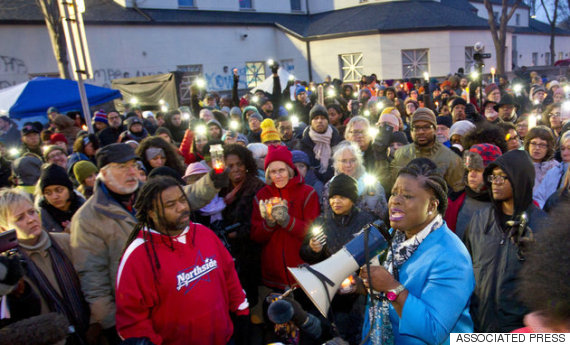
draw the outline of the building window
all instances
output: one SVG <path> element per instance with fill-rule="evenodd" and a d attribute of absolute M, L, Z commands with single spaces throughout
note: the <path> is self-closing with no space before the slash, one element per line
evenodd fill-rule
<path fill-rule="evenodd" d="M 237 0 L 239 1 L 239 5 L 240 9 L 252 9 L 252 0 Z"/>
<path fill-rule="evenodd" d="M 532 55 L 532 66 L 537 66 L 538 64 L 538 54 L 537 52 L 533 52 Z"/>
<path fill-rule="evenodd" d="M 401 50 L 402 58 L 402 66 L 403 70 L 402 74 L 404 78 L 415 77 L 422 77 L 424 72 L 429 72 L 429 56 L 428 58 L 429 49 L 419 49 L 415 50 Z"/>
<path fill-rule="evenodd" d="M 194 0 L 178 0 L 178 6 L 181 7 L 194 7 Z"/>
<path fill-rule="evenodd" d="M 517 13 L 515 16 L 515 25 L 519 26 L 520 24 L 520 14 Z"/>
<path fill-rule="evenodd" d="M 545 54 L 545 64 L 546 66 L 550 65 L 551 61 L 550 63 L 550 53 L 548 52 L 546 53 Z"/>
<path fill-rule="evenodd" d="M 246 80 L 248 88 L 252 87 L 256 87 L 257 85 L 265 80 L 265 62 L 246 62 Z"/>
<path fill-rule="evenodd" d="M 301 0 L 292 0 L 290 1 L 291 5 L 291 10 L 294 11 L 301 11 Z"/>
<path fill-rule="evenodd" d="M 363 68 L 364 70 L 363 61 L 363 53 L 353 53 L 351 54 L 343 54 L 339 55 L 339 61 L 341 72 L 342 80 L 346 82 L 355 82 L 360 81 L 363 74 Z"/>
<path fill-rule="evenodd" d="M 464 69 L 466 73 L 469 73 L 474 68 L 475 62 L 474 57 L 473 59 L 474 51 L 474 47 L 472 46 L 467 46 L 469 47 L 465 47 L 465 64 Z"/>

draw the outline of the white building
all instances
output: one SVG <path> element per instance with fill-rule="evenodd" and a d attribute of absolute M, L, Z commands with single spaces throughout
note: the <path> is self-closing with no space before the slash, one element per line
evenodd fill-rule
<path fill-rule="evenodd" d="M 86 0 L 86 11 L 84 17 L 94 75 L 93 84 L 109 87 L 112 79 L 178 71 L 183 72 L 186 83 L 197 75 L 203 75 L 210 90 L 227 90 L 231 88 L 233 68 L 239 68 L 241 87 L 254 86 L 269 73 L 265 62 L 269 57 L 277 60 L 299 79 L 321 81 L 328 75 L 348 81 L 358 80 L 362 74 L 376 73 L 381 80 L 421 76 L 425 70 L 432 76 L 444 76 L 462 67 L 468 71 L 472 63 L 473 45 L 480 40 L 494 57 L 486 61 L 486 72 L 496 64 L 494 48 L 487 20 L 487 13 L 482 0 L 389 1 L 385 0 Z M 58 75 L 50 40 L 40 11 L 33 0 L 0 0 L 0 88 L 18 83 L 38 75 Z M 507 41 L 506 68 L 511 71 L 512 66 L 537 66 L 549 64 L 549 26 L 530 18 L 529 8 L 524 6 L 517 10 L 510 23 Z M 556 46 L 556 59 L 568 58 L 570 53 L 570 31 L 557 29 Z M 500 0 L 491 1 L 500 5 Z"/>

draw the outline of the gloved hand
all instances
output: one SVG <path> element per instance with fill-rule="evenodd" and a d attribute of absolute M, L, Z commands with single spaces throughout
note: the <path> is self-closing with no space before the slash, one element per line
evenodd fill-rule
<path fill-rule="evenodd" d="M 274 62 L 273 65 L 269 66 L 271 67 L 271 70 L 273 74 L 277 74 L 279 68 L 279 64 L 276 62 Z"/>
<path fill-rule="evenodd" d="M 272 201 L 268 200 L 260 200 L 259 203 L 260 212 L 261 216 L 266 222 L 269 227 L 274 227 L 275 225 L 275 221 L 268 213 L 267 208 L 268 210 L 268 204 Z"/>
<path fill-rule="evenodd" d="M 248 315 L 240 315 L 236 316 L 234 324 L 234 333 L 233 337 L 236 345 L 249 344 L 250 333 L 251 329 L 250 316 Z"/>
<path fill-rule="evenodd" d="M 290 303 L 293 308 L 294 312 L 293 315 L 292 320 L 296 326 L 300 328 L 300 327 L 304 325 L 308 318 L 308 314 L 307 313 L 301 306 L 298 302 L 292 299 L 288 298 L 283 298 Z"/>
<path fill-rule="evenodd" d="M 282 227 L 285 227 L 289 223 L 290 217 L 288 213 L 288 208 L 286 200 L 281 200 L 283 201 L 279 204 L 275 205 L 272 206 L 271 213 L 272 218 Z"/>
<path fill-rule="evenodd" d="M 20 279 L 25 274 L 24 269 L 21 264 L 20 257 L 19 255 L 13 255 L 9 256 L 0 256 L 0 284 L 3 284 L 11 286 L 17 284 Z"/>
<path fill-rule="evenodd" d="M 216 189 L 220 189 L 229 186 L 229 169 L 226 168 L 222 173 L 216 173 L 214 169 L 210 170 L 209 175 L 209 176 L 213 182 L 214 186 Z"/>

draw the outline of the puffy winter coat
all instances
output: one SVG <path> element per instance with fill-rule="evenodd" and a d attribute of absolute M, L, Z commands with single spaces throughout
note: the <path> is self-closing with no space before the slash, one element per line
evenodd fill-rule
<path fill-rule="evenodd" d="M 568 163 L 562 163 L 557 166 L 552 168 L 547 172 L 539 186 L 535 186 L 533 196 L 534 200 L 539 204 L 540 208 L 544 208 L 545 204 L 549 197 L 557 191 L 563 185 L 564 181 L 568 168 Z"/>
<path fill-rule="evenodd" d="M 476 332 L 500 332 L 505 333 L 523 327 L 523 317 L 529 311 L 518 298 L 517 293 L 519 278 L 519 272 L 524 262 L 524 248 L 517 244 L 508 236 L 512 228 L 505 224 L 508 217 L 502 214 L 501 203 L 491 199 L 491 204 L 475 213 L 465 231 L 464 240 L 467 248 L 472 258 L 476 285 L 471 301 L 471 312 Z M 527 153 L 520 150 L 513 150 L 501 156 L 487 167 L 484 173 L 484 181 L 491 174 L 494 168 L 499 167 L 506 173 L 513 189 L 513 196 L 515 205 L 513 219 L 518 220 L 523 212 L 526 212 L 529 222 L 522 235 L 523 238 L 529 238 L 531 231 L 536 235 L 538 228 L 537 223 L 546 215 L 532 203 L 532 188 L 534 181 L 534 168 Z"/>
<path fill-rule="evenodd" d="M 254 199 L 252 218 L 251 238 L 263 246 L 261 255 L 262 281 L 267 286 L 279 289 L 283 289 L 296 283 L 294 278 L 288 272 L 287 267 L 295 267 L 303 263 L 299 255 L 300 248 L 307 231 L 314 220 L 319 214 L 320 209 L 317 194 L 313 188 L 305 184 L 301 176 L 297 175 L 290 179 L 287 185 L 280 189 L 273 185 L 267 185 L 259 191 Z M 259 201 L 269 199 L 273 197 L 279 197 L 288 201 L 288 213 L 290 217 L 289 223 L 283 228 L 278 224 L 270 228 L 261 216 L 259 208 Z"/>

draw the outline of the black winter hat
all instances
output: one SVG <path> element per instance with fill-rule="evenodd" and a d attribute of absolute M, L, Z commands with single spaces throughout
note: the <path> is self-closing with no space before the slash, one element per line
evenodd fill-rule
<path fill-rule="evenodd" d="M 310 121 L 311 121 L 317 116 L 322 116 L 326 117 L 327 121 L 330 121 L 329 118 L 327 109 L 323 106 L 319 104 L 316 104 L 310 111 L 309 115 L 310 117 Z"/>
<path fill-rule="evenodd" d="M 455 106 L 458 105 L 462 105 L 466 106 L 467 104 L 467 103 L 463 98 L 457 97 L 459 98 L 455 98 L 451 103 L 450 107 L 450 111 L 452 111 Z"/>
<path fill-rule="evenodd" d="M 449 128 L 451 128 L 452 124 L 452 120 L 451 116 L 437 116 L 436 121 L 437 121 L 437 125 L 443 125 Z"/>
<path fill-rule="evenodd" d="M 390 145 L 391 144 L 395 142 L 405 145 L 409 144 L 405 133 L 400 131 L 395 131 L 397 132 L 392 133 L 392 137 L 390 141 Z"/>
<path fill-rule="evenodd" d="M 339 195 L 347 198 L 356 203 L 358 196 L 358 183 L 355 179 L 350 176 L 341 173 L 333 178 L 330 183 L 329 188 L 329 198 L 335 195 Z"/>
<path fill-rule="evenodd" d="M 67 187 L 70 191 L 73 191 L 73 185 L 65 169 L 57 164 L 52 163 L 44 167 L 41 172 L 40 179 L 40 188 L 43 194 L 44 189 L 49 186 L 56 185 Z"/>

